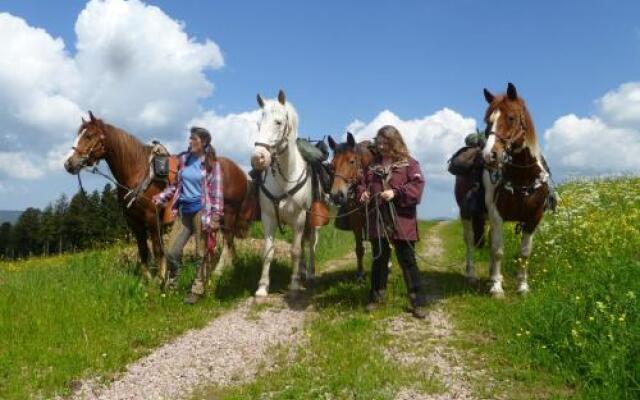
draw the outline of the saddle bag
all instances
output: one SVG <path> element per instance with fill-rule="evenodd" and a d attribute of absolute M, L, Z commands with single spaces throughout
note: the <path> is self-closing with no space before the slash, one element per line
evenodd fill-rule
<path fill-rule="evenodd" d="M 168 178 L 170 171 L 169 158 L 171 157 L 164 155 L 155 155 L 152 160 L 153 174 L 155 178 Z"/>
<path fill-rule="evenodd" d="M 310 141 L 306 139 L 298 138 L 296 142 L 297 147 L 303 158 L 306 161 L 313 164 L 318 164 L 323 162 L 328 159 L 329 153 L 323 141 L 319 142 L 314 146 Z"/>
<path fill-rule="evenodd" d="M 470 174 L 475 166 L 481 163 L 481 149 L 477 147 L 471 147 L 465 146 L 457 151 L 448 161 L 448 171 L 454 175 L 463 175 Z"/>
<path fill-rule="evenodd" d="M 337 216 L 334 223 L 336 229 L 346 231 L 352 231 L 351 227 L 349 223 L 349 216 L 345 214 L 347 214 L 350 210 L 348 205 L 344 205 L 339 207 L 338 211 Z"/>

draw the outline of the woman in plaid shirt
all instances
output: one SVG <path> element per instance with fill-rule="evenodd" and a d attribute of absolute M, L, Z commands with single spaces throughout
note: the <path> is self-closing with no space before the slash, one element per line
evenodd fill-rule
<path fill-rule="evenodd" d="M 211 135 L 206 129 L 198 127 L 192 127 L 190 131 L 189 150 L 180 154 L 180 165 L 176 185 L 171 185 L 154 197 L 154 202 L 159 205 L 171 204 L 173 215 L 179 215 L 172 230 L 167 259 L 170 282 L 175 282 L 180 267 L 183 249 L 191 235 L 195 235 L 196 243 L 199 254 L 204 254 L 203 248 L 205 243 L 209 252 L 215 251 L 215 238 L 222 219 L 224 206 L 222 174 L 211 141 Z M 201 262 L 189 294 L 184 301 L 192 305 L 203 296 L 207 277 L 206 262 Z"/>

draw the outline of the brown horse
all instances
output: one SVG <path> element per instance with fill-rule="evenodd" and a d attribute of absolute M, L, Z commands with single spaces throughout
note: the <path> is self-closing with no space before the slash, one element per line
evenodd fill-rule
<path fill-rule="evenodd" d="M 533 121 L 522 98 L 518 94 L 514 85 L 509 83 L 505 94 L 493 96 L 486 88 L 483 95 L 489 104 L 484 117 L 487 127 L 487 142 L 483 150 L 485 165 L 483 180 L 485 191 L 485 201 L 491 226 L 491 252 L 490 263 L 491 295 L 498 297 L 503 297 L 502 278 L 500 270 L 503 252 L 502 224 L 506 221 L 517 222 L 523 236 L 521 242 L 517 290 L 520 295 L 529 291 L 527 280 L 527 260 L 531 253 L 533 235 L 543 215 L 549 192 L 548 179 L 549 175 L 542 163 L 542 157 L 537 140 Z"/>
<path fill-rule="evenodd" d="M 146 279 L 152 279 L 149 267 L 150 253 L 147 243 L 147 237 L 151 238 L 155 261 L 158 266 L 157 277 L 166 284 L 166 263 L 162 243 L 161 230 L 162 210 L 155 206 L 151 199 L 166 187 L 166 182 L 159 180 L 152 180 L 145 189 L 142 185 L 150 173 L 150 160 L 152 147 L 145 145 L 133 136 L 123 130 L 102 121 L 89 112 L 89 121 L 82 120 L 73 149 L 63 165 L 70 174 L 77 174 L 85 167 L 92 166 L 104 158 L 118 184 L 118 199 L 124 211 L 125 218 L 136 239 L 141 262 L 142 274 Z M 239 166 L 227 158 L 219 157 L 223 174 L 225 202 L 223 232 L 225 241 L 222 253 L 217 263 L 221 268 L 227 261 L 227 253 L 235 257 L 234 237 L 245 233 L 251 218 L 255 201 L 250 195 L 249 184 L 246 175 Z M 139 188 L 144 190 L 134 196 L 135 200 L 130 204 L 133 189 L 136 193 Z"/>
<path fill-rule="evenodd" d="M 464 238 L 466 249 L 466 276 L 473 284 L 477 279 L 474 266 L 473 253 L 475 248 L 482 248 L 485 242 L 484 237 L 484 229 L 486 218 L 486 211 L 484 207 L 484 192 L 481 187 L 483 169 L 481 165 L 473 169 L 468 175 L 456 175 L 455 180 L 454 193 L 460 212 L 460 216 L 463 226 Z M 480 196 L 476 200 L 473 196 Z"/>
<path fill-rule="evenodd" d="M 357 260 L 357 276 L 360 281 L 364 280 L 363 259 L 364 254 L 363 237 L 365 222 L 365 211 L 355 197 L 355 187 L 362 176 L 363 172 L 373 160 L 373 154 L 369 149 L 370 141 L 364 141 L 357 144 L 352 134 L 347 132 L 347 142 L 338 145 L 330 135 L 327 142 L 334 153 L 331 163 L 332 181 L 330 195 L 333 202 L 341 206 L 340 212 L 344 213 L 348 226 L 354 234 L 356 245 L 355 249 Z"/>

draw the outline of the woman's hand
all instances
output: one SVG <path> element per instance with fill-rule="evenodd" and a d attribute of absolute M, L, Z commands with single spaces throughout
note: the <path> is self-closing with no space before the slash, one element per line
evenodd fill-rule
<path fill-rule="evenodd" d="M 387 201 L 387 202 L 392 200 L 395 196 L 394 190 L 390 189 L 382 192 L 380 195 L 381 196 L 383 200 Z"/>
<path fill-rule="evenodd" d="M 368 191 L 364 191 L 361 196 L 360 198 L 360 202 L 363 203 L 367 203 L 370 199 L 370 193 Z"/>

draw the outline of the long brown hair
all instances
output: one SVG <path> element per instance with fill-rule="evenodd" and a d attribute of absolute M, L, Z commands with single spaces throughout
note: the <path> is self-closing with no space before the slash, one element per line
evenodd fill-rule
<path fill-rule="evenodd" d="M 406 161 L 409 157 L 409 152 L 403 139 L 399 131 L 394 126 L 390 125 L 386 125 L 378 130 L 376 137 L 376 141 L 380 140 L 380 137 L 386 141 L 391 158 L 395 161 Z"/>
<path fill-rule="evenodd" d="M 207 172 L 211 172 L 215 165 L 217 159 L 215 150 L 211 142 L 211 135 L 207 129 L 199 127 L 194 126 L 190 130 L 191 135 L 195 135 L 199 138 L 202 143 L 205 156 L 205 164 Z"/>

